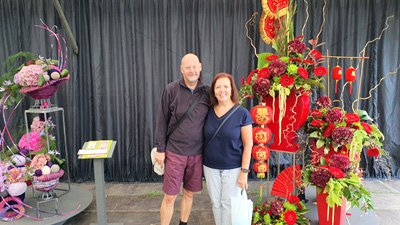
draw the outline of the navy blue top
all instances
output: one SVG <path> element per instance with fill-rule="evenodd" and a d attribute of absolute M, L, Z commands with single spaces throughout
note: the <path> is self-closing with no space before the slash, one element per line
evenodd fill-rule
<path fill-rule="evenodd" d="M 215 114 L 213 107 L 210 107 L 208 113 L 204 129 L 205 142 L 204 143 L 203 164 L 208 167 L 216 169 L 232 169 L 241 167 L 243 149 L 243 145 L 241 137 L 241 127 L 252 124 L 254 123 L 247 109 L 239 106 L 239 107 L 228 119 L 221 128 L 215 138 L 208 144 L 209 140 L 211 139 L 215 132 L 223 121 L 230 113 L 234 108 L 233 106 L 227 113 L 220 117 Z"/>

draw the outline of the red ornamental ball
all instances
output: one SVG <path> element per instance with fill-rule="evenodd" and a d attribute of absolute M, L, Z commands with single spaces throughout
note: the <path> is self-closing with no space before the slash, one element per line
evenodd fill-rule
<path fill-rule="evenodd" d="M 258 106 L 254 106 L 251 110 L 250 113 L 252 117 L 254 122 L 259 125 L 266 125 L 271 122 L 272 118 L 272 108 L 268 106 L 262 105 L 256 105 Z"/>
<path fill-rule="evenodd" d="M 270 149 L 266 146 L 253 146 L 252 151 L 252 156 L 255 160 L 260 161 L 267 161 L 270 156 Z"/>
<path fill-rule="evenodd" d="M 255 162 L 253 165 L 253 170 L 257 173 L 257 177 L 260 178 L 265 178 L 265 174 L 269 169 L 269 167 L 267 163 L 265 162 Z"/>
<path fill-rule="evenodd" d="M 271 139 L 272 138 L 272 134 L 271 130 L 267 127 L 254 127 L 253 130 L 253 142 L 257 143 L 258 144 L 264 144 L 268 143 Z"/>
<path fill-rule="evenodd" d="M 332 75 L 333 80 L 337 81 L 335 83 L 335 93 L 337 93 L 337 85 L 338 81 L 342 79 L 342 73 L 343 71 L 341 67 L 340 66 L 336 66 L 333 68 Z"/>
<path fill-rule="evenodd" d="M 351 67 L 347 69 L 346 72 L 346 81 L 350 82 L 350 95 L 352 92 L 352 81 L 353 83 L 356 79 L 356 69 L 352 67 Z"/>

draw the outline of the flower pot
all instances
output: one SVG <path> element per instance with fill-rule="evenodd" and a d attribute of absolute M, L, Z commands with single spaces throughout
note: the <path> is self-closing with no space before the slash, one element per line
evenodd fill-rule
<path fill-rule="evenodd" d="M 298 143 L 296 143 L 297 137 L 296 132 L 304 125 L 307 118 L 309 112 L 310 106 L 309 92 L 305 91 L 301 91 L 292 89 L 289 96 L 287 96 L 285 103 L 286 107 L 281 109 L 279 106 L 279 97 L 273 97 L 269 96 L 263 99 L 267 106 L 270 106 L 273 110 L 273 120 L 267 125 L 271 130 L 274 135 L 273 142 L 269 147 L 274 150 L 277 150 L 289 152 L 295 152 L 302 146 Z M 282 109 L 284 113 L 285 112 L 281 121 L 279 121 L 279 115 Z"/>
<path fill-rule="evenodd" d="M 346 205 L 347 199 L 343 197 L 342 198 L 342 205 L 340 206 L 336 205 L 333 207 L 329 207 L 326 201 L 326 199 L 328 195 L 328 193 L 323 193 L 323 189 L 319 195 L 317 192 L 317 205 L 318 213 L 319 225 L 343 225 L 344 223 L 345 218 L 346 214 Z"/>

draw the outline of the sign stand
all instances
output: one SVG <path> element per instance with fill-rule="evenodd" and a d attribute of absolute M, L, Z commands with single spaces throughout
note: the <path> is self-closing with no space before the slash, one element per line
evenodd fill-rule
<path fill-rule="evenodd" d="M 93 156 L 95 157 L 84 158 L 83 155 L 79 155 L 77 159 L 93 159 L 94 164 L 95 184 L 96 199 L 97 217 L 98 223 L 91 223 L 91 225 L 108 225 L 106 224 L 113 225 L 125 225 L 122 223 L 107 223 L 107 214 L 106 207 L 105 192 L 104 169 L 104 159 L 107 158 L 112 158 L 116 143 L 116 141 L 112 141 L 111 147 L 109 148 L 108 155 L 105 157 L 99 157 Z M 86 149 L 88 142 L 85 142 L 82 148 L 82 149 Z"/>

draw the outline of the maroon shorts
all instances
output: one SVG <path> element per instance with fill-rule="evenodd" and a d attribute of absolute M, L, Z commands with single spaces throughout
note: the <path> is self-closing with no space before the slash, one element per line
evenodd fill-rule
<path fill-rule="evenodd" d="M 202 155 L 192 156 L 183 156 L 175 154 L 167 150 L 166 152 L 164 177 L 163 190 L 166 194 L 171 195 L 175 195 L 179 194 L 182 182 L 183 180 L 183 188 L 193 192 L 197 192 L 202 190 Z"/>

